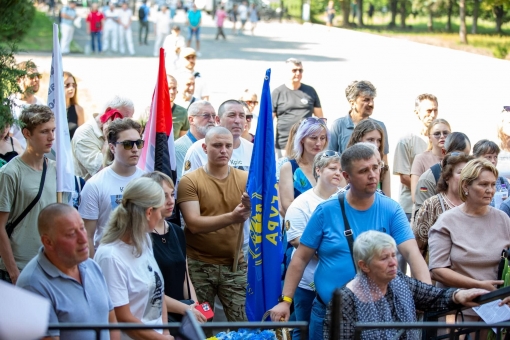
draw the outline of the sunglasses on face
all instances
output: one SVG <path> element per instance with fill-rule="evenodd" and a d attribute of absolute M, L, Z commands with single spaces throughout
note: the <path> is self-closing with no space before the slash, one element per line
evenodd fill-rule
<path fill-rule="evenodd" d="M 433 133 L 432 136 L 437 139 L 441 138 L 441 136 L 444 136 L 446 138 L 450 133 L 451 132 L 444 130 L 446 131 L 438 131 Z"/>
<path fill-rule="evenodd" d="M 38 73 L 34 73 L 30 74 L 27 74 L 27 77 L 31 79 L 33 79 L 38 78 L 39 80 L 42 79 L 43 75 L 42 77 L 42 74 Z"/>
<path fill-rule="evenodd" d="M 258 105 L 259 102 L 257 101 L 243 101 L 248 105 Z"/>
<path fill-rule="evenodd" d="M 122 144 L 125 150 L 129 150 L 133 149 L 134 145 L 136 145 L 138 150 L 144 147 L 144 140 L 140 139 L 139 139 L 135 141 L 127 140 L 120 142 L 115 142 L 116 145 L 121 144 Z"/>
<path fill-rule="evenodd" d="M 191 55 L 186 57 L 185 58 L 185 59 L 190 60 L 196 59 L 196 56 L 195 55 Z"/>
<path fill-rule="evenodd" d="M 318 160 L 322 160 L 322 159 L 331 157 L 335 156 L 339 156 L 338 152 L 332 150 L 328 150 L 324 152 L 320 155 L 320 156 Z"/>
<path fill-rule="evenodd" d="M 65 88 L 68 89 L 72 87 L 73 88 L 77 88 L 77 84 L 75 83 L 67 83 L 66 85 L 65 83 Z"/>
<path fill-rule="evenodd" d="M 246 115 L 246 120 L 247 122 L 251 122 L 253 118 L 253 115 Z"/>
<path fill-rule="evenodd" d="M 292 69 L 292 73 L 295 73 L 300 72 L 301 74 L 305 71 L 301 68 L 294 68 L 296 69 Z"/>

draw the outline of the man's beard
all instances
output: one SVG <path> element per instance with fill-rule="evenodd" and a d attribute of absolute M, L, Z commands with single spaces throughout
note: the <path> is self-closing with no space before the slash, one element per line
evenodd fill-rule
<path fill-rule="evenodd" d="M 214 125 L 208 125 L 204 126 L 196 126 L 197 132 L 200 133 L 200 134 L 205 136 L 207 132 L 210 128 L 214 127 Z"/>

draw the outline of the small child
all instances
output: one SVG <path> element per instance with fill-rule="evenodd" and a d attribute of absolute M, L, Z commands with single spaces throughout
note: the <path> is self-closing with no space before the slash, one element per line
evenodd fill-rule
<path fill-rule="evenodd" d="M 185 47 L 185 39 L 180 33 L 180 26 L 174 25 L 171 30 L 171 34 L 166 37 L 163 44 L 163 47 L 165 51 L 166 69 L 167 73 L 172 73 L 170 72 L 177 69 L 177 65 L 180 55 L 181 49 Z"/>

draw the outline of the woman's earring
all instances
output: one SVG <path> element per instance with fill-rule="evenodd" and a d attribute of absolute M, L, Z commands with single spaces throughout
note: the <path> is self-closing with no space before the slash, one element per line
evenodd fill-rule
<path fill-rule="evenodd" d="M 466 197 L 468 194 L 467 190 L 465 193 Z"/>

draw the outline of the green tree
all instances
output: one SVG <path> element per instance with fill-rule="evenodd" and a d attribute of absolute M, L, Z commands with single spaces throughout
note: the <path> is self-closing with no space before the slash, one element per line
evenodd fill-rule
<path fill-rule="evenodd" d="M 2 15 L 0 15 L 0 116 L 5 117 L 11 114 L 11 102 L 9 97 L 12 93 L 19 92 L 19 88 L 17 82 L 18 78 L 23 75 L 26 71 L 16 69 L 16 61 L 14 55 L 17 51 L 17 45 L 25 35 L 29 29 L 35 14 L 35 8 L 31 1 L 27 0 L 0 0 L 0 8 L 2 8 Z"/>

